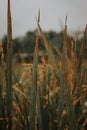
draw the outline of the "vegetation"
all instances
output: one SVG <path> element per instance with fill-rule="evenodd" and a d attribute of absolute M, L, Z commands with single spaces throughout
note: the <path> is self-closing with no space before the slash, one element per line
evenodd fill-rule
<path fill-rule="evenodd" d="M 49 32 L 50 41 L 43 32 L 40 23 L 40 11 L 37 20 L 37 29 L 32 37 L 32 33 L 28 33 L 25 39 L 27 44 L 25 48 L 29 47 L 31 49 L 28 43 L 28 35 L 31 35 L 33 43 L 35 42 L 34 52 L 33 63 L 27 64 L 23 62 L 19 64 L 16 64 L 16 66 L 12 65 L 12 51 L 13 47 L 12 40 L 12 28 L 11 21 L 10 4 L 10 0 L 8 0 L 8 28 L 7 43 L 7 47 L 5 48 L 6 52 L 6 62 L 4 59 L 4 54 L 3 50 L 2 43 L 0 43 L 0 129 L 3 130 L 86 130 L 87 128 L 87 51 L 86 44 L 87 26 L 86 26 L 81 43 L 78 50 L 78 37 L 73 37 L 73 40 L 67 36 L 67 16 L 65 22 L 65 27 L 62 34 L 62 47 L 58 47 L 53 45 L 53 34 Z M 40 49 L 39 42 L 40 42 L 39 37 L 42 41 L 42 43 L 47 54 L 47 60 L 43 54 L 39 63 L 39 47 Z M 19 49 L 22 47 L 18 44 Z M 52 41 L 52 45 L 48 43 Z M 4 47 L 6 46 L 4 43 Z M 39 29 L 39 34 L 38 32 Z M 40 37 L 39 35 L 40 32 Z M 20 50 L 15 50 L 18 51 Z"/>
<path fill-rule="evenodd" d="M 30 31 L 24 36 L 15 38 L 14 40 L 13 38 L 13 54 L 18 53 L 20 51 L 22 53 L 32 53 L 34 52 L 35 40 L 35 34 L 36 30 L 34 31 Z M 60 49 L 61 50 L 62 50 L 63 44 L 63 32 L 59 32 L 59 33 L 52 31 L 48 32 L 44 32 L 44 34 L 47 40 L 51 46 L 54 46 Z M 41 38 L 40 35 L 38 40 L 39 42 L 39 48 L 41 51 L 45 51 L 45 49 Z M 4 36 L 2 39 L 4 51 L 5 55 L 6 53 L 6 48 L 7 40 L 7 36 Z M 81 45 L 81 36 L 78 40 L 77 38 L 77 44 L 78 42 L 77 47 L 78 45 L 77 50 L 78 48 L 77 52 L 77 54 L 79 50 Z M 73 36 L 69 36 L 68 34 L 68 38 L 73 41 L 73 39 L 74 41 Z M 86 47 L 87 45 L 87 37 L 86 39 Z M 79 33 L 78 35 L 80 35 Z"/>

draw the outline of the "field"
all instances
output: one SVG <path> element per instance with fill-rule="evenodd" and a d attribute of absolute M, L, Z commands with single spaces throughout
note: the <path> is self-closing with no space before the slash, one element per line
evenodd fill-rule
<path fill-rule="evenodd" d="M 78 54 L 76 53 L 77 47 L 77 41 L 78 37 L 73 37 L 73 41 L 69 41 L 67 33 L 67 17 L 65 23 L 65 27 L 63 31 L 63 36 L 64 38 L 62 52 L 57 48 L 51 46 L 46 39 L 40 25 L 40 11 L 37 19 L 37 25 L 36 36 L 35 47 L 33 61 L 34 62 L 26 64 L 24 62 L 13 65 L 12 62 L 12 27 L 11 20 L 10 5 L 10 1 L 8 0 L 8 33 L 7 48 L 7 52 L 6 61 L 4 61 L 4 51 L 3 53 L 2 43 L 0 43 L 0 56 L 1 54 L 0 63 L 0 130 L 86 130 L 87 128 L 87 55 L 87 51 L 85 47 L 85 44 L 87 32 L 87 25 L 82 37 L 81 46 Z M 47 53 L 48 58 L 46 59 L 43 54 L 41 58 L 41 64 L 39 61 L 39 44 L 38 39 L 40 35 Z M 56 57 L 53 51 L 54 49 L 56 52 Z"/>

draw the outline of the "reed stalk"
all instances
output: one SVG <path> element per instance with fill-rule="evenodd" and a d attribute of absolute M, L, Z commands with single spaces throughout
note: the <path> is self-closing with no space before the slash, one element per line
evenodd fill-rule
<path fill-rule="evenodd" d="M 8 123 L 8 130 L 11 130 L 12 128 L 12 99 L 13 101 L 12 94 L 12 24 L 11 15 L 10 4 L 10 0 L 8 0 L 8 4 L 7 15 L 7 57 L 6 61 L 7 59 L 6 63 L 7 67 L 6 74 L 6 95 L 7 105 L 7 109 Z"/>
<path fill-rule="evenodd" d="M 38 31 L 36 34 L 36 41 L 34 55 L 33 66 L 32 79 L 33 84 L 31 92 L 30 101 L 30 130 L 34 130 L 35 128 L 35 124 L 36 126 L 35 121 L 36 123 L 35 119 L 36 111 L 36 107 L 37 93 L 37 82 L 38 78 L 37 80 L 38 66 Z"/>

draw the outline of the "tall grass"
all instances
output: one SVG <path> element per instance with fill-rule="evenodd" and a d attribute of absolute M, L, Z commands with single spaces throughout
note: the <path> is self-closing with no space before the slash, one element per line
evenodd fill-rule
<path fill-rule="evenodd" d="M 40 25 L 40 10 L 37 21 L 38 28 L 36 32 L 36 38 L 34 54 L 33 63 L 31 64 L 22 64 L 22 73 L 21 77 L 16 78 L 16 77 L 12 72 L 12 28 L 11 17 L 10 4 L 10 0 L 8 0 L 8 15 L 7 19 L 8 27 L 7 31 L 8 35 L 7 44 L 7 49 L 6 72 L 6 90 L 4 90 L 6 94 L 5 93 L 3 97 L 3 83 L 1 78 L 0 81 L 0 129 L 3 130 L 39 130 L 86 130 L 87 126 L 87 116 L 86 118 L 87 112 L 86 110 L 87 106 L 83 104 L 86 102 L 87 92 L 87 84 L 84 84 L 82 80 L 84 77 L 83 73 L 84 67 L 84 50 L 87 32 L 87 26 L 86 26 L 82 40 L 81 47 L 78 55 L 76 54 L 77 46 L 77 41 L 73 42 L 72 41 L 68 39 L 67 30 L 67 16 L 65 22 L 65 27 L 63 31 L 63 36 L 64 38 L 62 51 L 61 51 L 57 48 L 51 46 L 47 41 L 42 29 Z M 39 37 L 41 38 L 42 40 L 48 55 L 48 59 L 46 61 L 44 56 L 42 57 L 41 61 L 43 62 L 39 63 Z M 54 48 L 57 53 L 57 55 L 55 59 L 55 54 L 53 52 Z M 12 82 L 12 76 L 14 77 L 15 83 L 14 85 Z M 39 30 L 40 35 L 41 36 L 39 36 L 38 32 Z M 6 70 L 4 69 L 3 69 L 4 72 Z"/>

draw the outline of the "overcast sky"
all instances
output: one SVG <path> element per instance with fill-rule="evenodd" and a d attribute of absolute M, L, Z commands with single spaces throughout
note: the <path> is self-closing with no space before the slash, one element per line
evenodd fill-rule
<path fill-rule="evenodd" d="M 47 31 L 51 30 L 60 31 L 61 29 L 60 23 L 62 23 L 64 26 L 64 21 L 67 13 L 68 19 L 68 29 L 73 31 L 80 30 L 84 29 L 86 24 L 87 24 L 87 0 L 11 0 L 11 7 L 12 19 L 13 33 L 13 37 L 20 36 L 24 35 L 27 31 L 32 30 L 34 30 L 36 27 L 36 22 L 35 17 L 36 15 L 37 17 L 39 8 L 40 8 L 41 16 L 40 23 L 43 30 Z M 7 21 L 6 23 L 7 17 L 7 0 L 0 0 L 0 38 L 2 38 L 7 32 Z"/>

